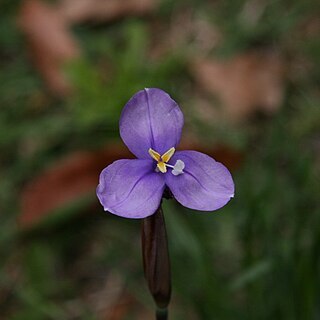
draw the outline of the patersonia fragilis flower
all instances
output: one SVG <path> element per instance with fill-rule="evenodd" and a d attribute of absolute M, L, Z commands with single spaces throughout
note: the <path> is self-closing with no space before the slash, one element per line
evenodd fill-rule
<path fill-rule="evenodd" d="M 230 173 L 226 167 L 207 155 L 196 151 L 175 151 L 180 140 L 183 124 L 183 115 L 177 103 L 166 93 L 159 89 L 151 88 L 139 91 L 129 100 L 122 112 L 120 120 L 120 135 L 124 142 L 137 159 L 125 159 L 116 161 L 102 171 L 97 189 L 97 195 L 105 210 L 122 217 L 131 218 L 144 218 L 155 213 L 160 204 L 165 187 L 169 188 L 175 199 L 184 206 L 193 209 L 204 211 L 210 211 L 218 209 L 224 206 L 234 194 L 234 184 Z"/>

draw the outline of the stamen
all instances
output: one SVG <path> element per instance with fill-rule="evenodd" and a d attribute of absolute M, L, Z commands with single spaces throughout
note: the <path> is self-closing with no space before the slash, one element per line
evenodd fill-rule
<path fill-rule="evenodd" d="M 161 156 L 162 161 L 166 163 L 170 160 L 173 155 L 175 151 L 175 148 L 173 147 L 171 148 Z"/>
<path fill-rule="evenodd" d="M 149 154 L 154 160 L 159 161 L 160 161 L 161 157 L 161 155 L 157 152 L 155 151 L 151 148 L 149 148 L 148 152 Z"/>
<path fill-rule="evenodd" d="M 151 157 L 155 160 L 157 161 L 157 166 L 155 170 L 157 172 L 167 173 L 167 167 L 172 168 L 172 174 L 176 176 L 182 174 L 185 167 L 185 163 L 181 160 L 177 160 L 174 166 L 166 163 L 171 159 L 171 158 L 175 152 L 175 148 L 173 147 L 166 152 L 161 156 L 160 154 L 151 148 L 149 148 L 148 152 Z"/>
<path fill-rule="evenodd" d="M 173 167 L 172 174 L 176 176 L 181 174 L 184 173 L 183 170 L 185 167 L 185 165 L 183 161 L 181 160 L 177 160 L 174 166 Z"/>
<path fill-rule="evenodd" d="M 167 171 L 166 164 L 164 162 L 160 161 L 157 163 L 157 167 L 162 173 L 166 173 Z"/>

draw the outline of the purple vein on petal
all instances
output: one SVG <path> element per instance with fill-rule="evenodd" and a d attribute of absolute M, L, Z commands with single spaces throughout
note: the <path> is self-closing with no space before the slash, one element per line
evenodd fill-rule
<path fill-rule="evenodd" d="M 184 153 L 183 156 L 184 157 L 188 159 L 194 163 L 196 164 L 195 160 L 191 157 L 188 155 Z M 200 166 L 198 166 L 201 171 L 210 179 L 211 179 L 211 176 Z M 188 171 L 186 167 L 183 171 L 188 173 L 192 176 L 198 181 L 201 186 L 202 186 L 201 182 L 194 176 L 189 172 Z M 216 182 L 219 184 L 223 186 L 224 187 L 228 188 L 227 186 L 220 183 L 221 182 Z M 209 190 L 204 187 L 208 192 Z"/>
<path fill-rule="evenodd" d="M 99 189 L 102 190 L 100 191 L 105 190 L 106 184 L 104 179 L 100 179 L 97 189 L 97 190 Z M 113 181 L 116 175 L 116 173 L 113 173 L 113 174 L 108 182 L 108 184 L 112 184 Z M 119 168 L 118 167 L 118 171 L 124 167 L 127 164 L 123 162 Z"/>
<path fill-rule="evenodd" d="M 225 197 L 225 193 L 221 192 L 218 192 L 214 190 L 211 190 L 205 187 L 201 182 L 196 176 L 189 172 L 184 169 L 184 173 L 187 173 L 188 174 L 198 182 L 201 187 L 209 193 L 214 194 L 218 197 L 222 196 L 223 198 Z"/>
<path fill-rule="evenodd" d="M 97 195 L 105 210 L 117 215 L 128 218 L 142 218 L 154 213 L 160 203 L 165 183 L 164 176 L 154 172 L 154 164 L 152 160 L 136 159 L 123 159 L 114 162 L 103 170 L 100 175 L 97 191 Z"/>
<path fill-rule="evenodd" d="M 134 207 L 134 209 L 137 209 L 141 207 L 145 204 L 145 202 L 147 202 L 153 197 L 154 197 L 154 194 L 151 194 L 145 201 L 144 203 L 139 204 L 138 206 Z M 163 185 L 163 189 L 164 191 L 164 187 Z"/>
<path fill-rule="evenodd" d="M 183 168 L 183 172 L 190 175 L 190 176 L 196 180 L 203 189 L 209 192 L 211 192 L 210 190 L 205 187 L 197 177 L 190 172 L 184 169 Z"/>
<path fill-rule="evenodd" d="M 152 126 L 153 126 L 151 114 L 150 107 L 149 97 L 148 92 L 146 87 L 144 90 L 146 97 L 147 106 L 148 110 L 149 123 L 151 139 L 151 148 L 154 149 L 155 143 L 153 130 Z"/>
<path fill-rule="evenodd" d="M 180 140 L 180 136 L 178 132 L 178 128 L 179 127 L 175 126 L 175 133 L 176 141 L 175 146 L 177 146 L 179 144 Z M 173 106 L 175 107 L 172 107 L 168 113 L 169 115 L 174 111 L 176 110 L 177 106 Z M 179 120 L 179 118 L 178 120 L 177 113 L 175 112 L 173 113 L 176 121 L 177 124 Z"/>
<path fill-rule="evenodd" d="M 109 184 L 112 184 L 113 181 L 116 176 L 116 171 L 112 176 L 109 182 Z M 118 169 L 119 172 L 126 164 L 124 161 L 122 164 Z"/>
<path fill-rule="evenodd" d="M 128 199 L 131 194 L 131 193 L 136 186 L 142 179 L 151 174 L 152 173 L 146 173 L 140 177 L 134 184 L 130 190 L 128 192 L 125 198 L 119 202 L 115 205 L 111 207 L 110 208 L 110 209 L 114 209 L 118 207 Z"/>

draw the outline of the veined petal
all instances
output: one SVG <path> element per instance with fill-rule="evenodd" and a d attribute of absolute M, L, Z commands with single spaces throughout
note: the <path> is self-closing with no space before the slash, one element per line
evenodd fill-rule
<path fill-rule="evenodd" d="M 116 161 L 107 167 L 101 172 L 100 177 L 99 184 L 97 188 L 97 195 L 105 210 L 122 217 L 131 218 L 143 218 L 153 214 L 159 206 L 165 186 L 165 180 L 163 175 L 155 172 L 155 163 L 151 160 L 147 160 L 134 159 L 130 160 L 120 160 Z"/>
<path fill-rule="evenodd" d="M 142 90 L 135 94 L 127 103 L 122 112 L 120 120 L 120 134 L 124 142 L 132 153 L 141 159 L 150 159 L 148 151 L 150 147 L 161 155 L 179 143 L 183 125 L 183 115 L 177 103 L 164 91 L 156 88 L 151 88 Z"/>
<path fill-rule="evenodd" d="M 177 151 L 173 156 L 170 162 L 175 164 L 177 160 L 181 160 L 185 165 L 182 174 L 176 175 L 172 174 L 169 169 L 166 175 L 166 183 L 173 194 L 176 200 L 186 207 L 193 209 L 205 211 L 210 211 L 218 209 L 224 206 L 234 195 L 234 183 L 231 175 L 227 168 L 212 158 L 202 153 L 194 151 Z"/>

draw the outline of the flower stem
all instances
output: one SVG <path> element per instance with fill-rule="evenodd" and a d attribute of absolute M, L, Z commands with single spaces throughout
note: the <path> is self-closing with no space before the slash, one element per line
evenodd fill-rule
<path fill-rule="evenodd" d="M 156 312 L 156 320 L 167 320 L 168 318 L 168 310 L 166 309 L 157 309 Z"/>
<path fill-rule="evenodd" d="M 157 306 L 156 317 L 157 320 L 166 320 L 168 316 L 167 308 L 169 304 L 171 296 L 171 277 L 169 255 L 168 251 L 167 236 L 164 217 L 161 205 L 154 214 L 142 220 L 142 247 L 143 259 L 144 273 L 151 293 Z"/>

